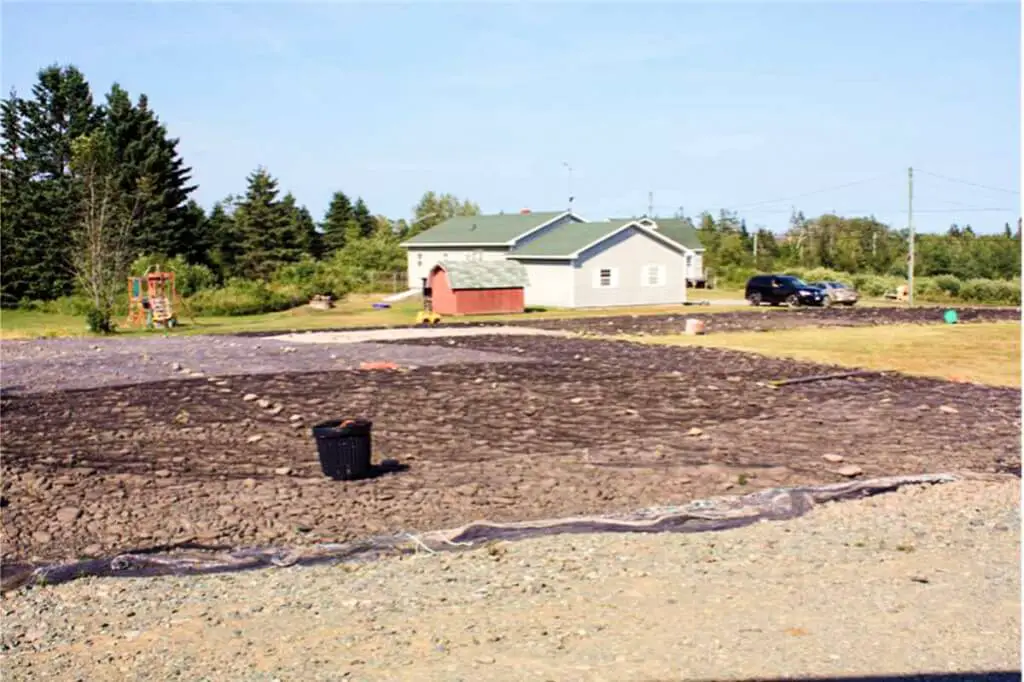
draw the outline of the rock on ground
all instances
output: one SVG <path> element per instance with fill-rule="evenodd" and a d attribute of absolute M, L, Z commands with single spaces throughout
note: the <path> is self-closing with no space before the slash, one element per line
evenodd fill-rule
<path fill-rule="evenodd" d="M 372 564 L 296 568 L 195 578 L 91 579 L 8 594 L 3 600 L 3 668 L 8 679 L 455 680 L 555 679 L 566 680 L 734 679 L 1020 670 L 1019 481 L 966 481 L 825 506 L 800 519 L 702 535 L 575 535 L 493 545 L 461 554 L 426 554 Z"/>

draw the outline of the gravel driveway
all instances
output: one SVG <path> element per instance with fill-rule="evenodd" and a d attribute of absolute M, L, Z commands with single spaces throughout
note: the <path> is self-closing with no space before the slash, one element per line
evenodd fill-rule
<path fill-rule="evenodd" d="M 92 579 L 14 593 L 3 599 L 2 665 L 8 679 L 169 680 L 514 680 L 793 679 L 797 677 L 1020 670 L 1020 481 L 966 481 L 825 506 L 797 520 L 700 535 L 582 535 L 503 543 L 461 554 L 427 554 L 359 566 L 325 566 L 196 578 Z"/>

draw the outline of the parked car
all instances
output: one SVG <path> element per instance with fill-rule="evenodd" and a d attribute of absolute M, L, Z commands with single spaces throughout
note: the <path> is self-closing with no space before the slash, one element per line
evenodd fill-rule
<path fill-rule="evenodd" d="M 793 276 L 772 274 L 754 276 L 746 283 L 745 298 L 751 305 L 758 306 L 765 302 L 774 305 L 786 304 L 791 307 L 797 307 L 801 305 L 813 305 L 820 306 L 830 304 L 823 289 L 814 287 Z"/>
<path fill-rule="evenodd" d="M 839 304 L 849 306 L 853 306 L 859 299 L 859 294 L 854 288 L 840 282 L 830 281 L 824 281 L 822 282 L 813 282 L 811 286 L 824 290 L 831 304 Z"/>

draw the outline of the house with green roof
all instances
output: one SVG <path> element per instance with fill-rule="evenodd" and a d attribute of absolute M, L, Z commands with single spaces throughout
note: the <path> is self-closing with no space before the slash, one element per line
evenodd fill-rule
<path fill-rule="evenodd" d="M 525 301 L 527 306 L 563 307 L 567 308 L 672 304 L 685 302 L 690 273 L 701 272 L 703 251 L 695 233 L 687 222 L 646 219 L 625 219 L 590 222 L 571 212 L 524 212 L 517 214 L 455 217 L 402 243 L 408 254 L 410 288 L 418 288 L 438 262 L 508 260 L 520 263 L 526 271 Z"/>
<path fill-rule="evenodd" d="M 484 261 L 505 260 L 507 253 L 518 245 L 559 226 L 571 223 L 581 223 L 585 220 L 570 211 L 552 212 L 535 212 L 524 210 L 517 213 L 453 217 L 432 228 L 412 237 L 401 244 L 407 251 L 408 286 L 412 289 L 419 289 L 434 266 L 441 261 Z"/>

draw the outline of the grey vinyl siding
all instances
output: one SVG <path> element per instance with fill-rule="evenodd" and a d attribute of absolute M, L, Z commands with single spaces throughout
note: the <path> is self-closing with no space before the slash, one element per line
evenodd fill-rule
<path fill-rule="evenodd" d="M 573 264 L 574 307 L 592 307 L 669 304 L 686 302 L 684 252 L 672 248 L 633 227 L 582 253 Z M 656 286 L 645 286 L 647 266 L 660 266 L 662 274 L 661 283 Z M 595 287 L 595 281 L 599 280 L 601 270 L 611 270 L 614 274 L 614 287 Z"/>
<path fill-rule="evenodd" d="M 534 306 L 568 308 L 574 307 L 574 270 L 570 260 L 541 260 L 517 259 L 526 269 L 529 283 L 524 291 L 525 305 L 529 307 Z"/>

